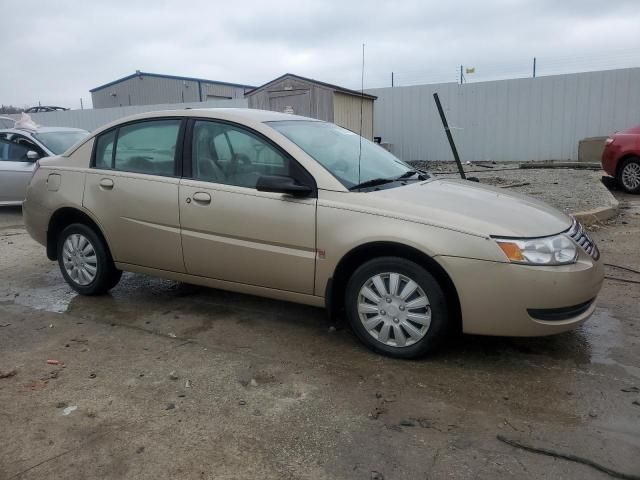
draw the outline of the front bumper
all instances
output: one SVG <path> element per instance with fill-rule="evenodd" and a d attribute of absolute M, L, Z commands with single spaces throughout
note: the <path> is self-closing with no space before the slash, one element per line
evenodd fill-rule
<path fill-rule="evenodd" d="M 615 177 L 617 173 L 617 162 L 619 155 L 619 146 L 614 143 L 606 145 L 603 151 L 601 162 L 602 167 L 605 172 L 611 176 Z"/>
<path fill-rule="evenodd" d="M 560 333 L 574 328 L 591 316 L 595 309 L 595 299 L 601 288 L 604 277 L 602 258 L 597 261 L 581 250 L 576 264 L 543 267 L 494 262 L 454 257 L 437 257 L 438 261 L 449 274 L 458 292 L 462 314 L 463 332 L 473 334 L 507 336 L 542 336 Z M 566 313 L 552 318 L 540 313 L 546 311 L 549 315 L 558 312 Z"/>

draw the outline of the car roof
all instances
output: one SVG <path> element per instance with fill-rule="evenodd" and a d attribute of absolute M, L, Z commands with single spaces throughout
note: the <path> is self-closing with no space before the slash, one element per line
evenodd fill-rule
<path fill-rule="evenodd" d="M 246 108 L 205 108 L 203 109 L 192 109 L 184 110 L 191 116 L 208 116 L 215 117 L 219 114 L 223 114 L 226 116 L 231 115 L 248 120 L 263 122 L 271 121 L 294 120 L 316 120 L 311 118 L 302 116 L 272 111 Z"/>
<path fill-rule="evenodd" d="M 245 108 L 208 108 L 190 109 L 167 110 L 147 112 L 124 117 L 106 124 L 93 132 L 94 135 L 118 125 L 129 122 L 138 120 L 151 119 L 161 117 L 203 117 L 233 121 L 241 123 L 262 123 L 270 121 L 278 121 L 293 120 L 320 121 L 316 119 L 295 115 L 271 111 Z"/>
<path fill-rule="evenodd" d="M 67 127 L 39 127 L 35 129 L 24 128 L 20 128 L 0 129 L 0 132 L 5 133 L 12 133 L 29 134 L 40 133 L 63 132 L 87 132 L 86 130 L 77 128 Z"/>

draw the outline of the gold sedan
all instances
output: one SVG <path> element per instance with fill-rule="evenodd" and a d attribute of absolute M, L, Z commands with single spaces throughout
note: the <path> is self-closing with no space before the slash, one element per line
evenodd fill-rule
<path fill-rule="evenodd" d="M 207 109 L 144 113 L 107 125 L 61 156 L 38 161 L 24 204 L 26 226 L 32 237 L 45 246 L 49 259 L 58 261 L 64 278 L 79 294 L 102 295 L 117 284 L 124 270 L 218 288 L 329 308 L 331 315 L 345 315 L 358 337 L 373 350 L 392 356 L 408 358 L 420 356 L 441 345 L 449 329 L 484 335 L 533 336 L 561 333 L 580 324 L 592 314 L 603 279 L 603 264 L 597 247 L 577 222 L 548 205 L 528 197 L 466 181 L 438 179 L 403 162 L 375 144 L 333 124 L 281 113 L 238 109 Z"/>

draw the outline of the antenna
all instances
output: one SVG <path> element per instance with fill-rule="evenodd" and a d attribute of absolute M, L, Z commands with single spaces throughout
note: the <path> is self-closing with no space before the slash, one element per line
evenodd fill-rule
<path fill-rule="evenodd" d="M 362 143 L 363 117 L 364 88 L 364 72 L 365 50 L 365 45 L 363 42 L 362 47 L 362 57 L 361 80 L 361 93 L 360 116 L 360 126 L 359 147 L 358 170 L 358 183 L 362 182 L 361 181 L 361 165 Z"/>

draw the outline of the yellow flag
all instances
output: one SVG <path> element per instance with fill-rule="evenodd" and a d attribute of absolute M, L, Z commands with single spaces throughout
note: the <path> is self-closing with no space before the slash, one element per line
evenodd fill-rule
<path fill-rule="evenodd" d="M 466 68 L 466 72 L 467 74 L 471 74 L 475 73 L 475 67 L 469 67 L 471 68 Z"/>

